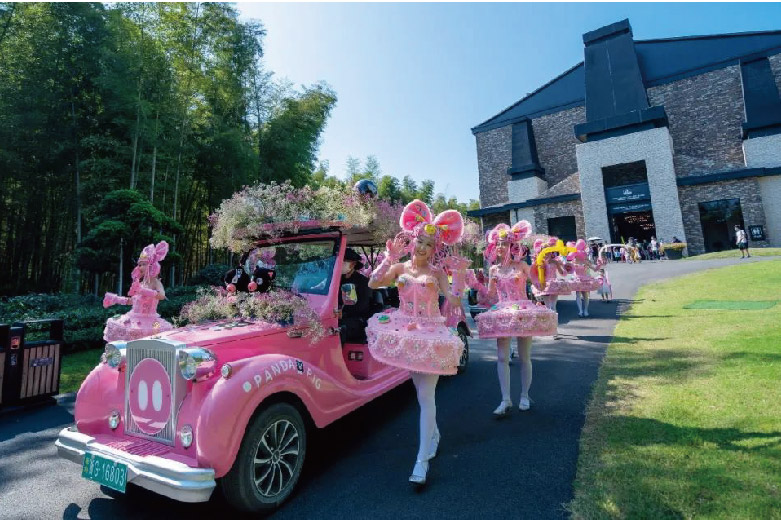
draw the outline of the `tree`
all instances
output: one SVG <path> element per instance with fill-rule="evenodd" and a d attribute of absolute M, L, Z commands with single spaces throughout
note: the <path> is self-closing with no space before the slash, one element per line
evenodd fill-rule
<path fill-rule="evenodd" d="M 135 265 L 134 260 L 145 245 L 162 240 L 172 241 L 171 235 L 182 232 L 182 228 L 178 223 L 154 207 L 145 197 L 135 190 L 122 189 L 110 192 L 103 199 L 90 213 L 90 231 L 85 237 L 77 252 L 79 266 L 98 275 L 121 266 L 123 280 L 127 282 L 124 286 L 129 287 L 130 273 Z M 170 263 L 180 256 L 169 253 L 166 260 Z"/>
<path fill-rule="evenodd" d="M 322 83 L 307 88 L 298 96 L 286 98 L 282 102 L 282 109 L 271 118 L 261 131 L 260 145 L 261 177 L 262 182 L 290 180 L 295 186 L 302 186 L 307 183 L 311 174 L 314 169 L 319 140 L 327 119 L 336 102 L 336 95 L 327 84 Z"/>
<path fill-rule="evenodd" d="M 402 193 L 398 179 L 392 176 L 385 175 L 380 178 L 378 185 L 378 196 L 381 198 L 391 202 L 402 202 Z"/>
<path fill-rule="evenodd" d="M 376 182 L 380 178 L 381 174 L 381 169 L 378 159 L 373 155 L 369 155 L 365 162 L 364 173 L 366 177 L 375 181 Z"/>

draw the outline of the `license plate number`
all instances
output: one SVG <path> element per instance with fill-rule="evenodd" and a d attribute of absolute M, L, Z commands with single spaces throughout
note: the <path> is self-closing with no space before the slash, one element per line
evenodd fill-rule
<path fill-rule="evenodd" d="M 91 453 L 85 453 L 82 471 L 82 477 L 94 481 L 107 487 L 124 493 L 126 488 L 127 469 L 127 465 L 123 463 L 113 461 Z"/>

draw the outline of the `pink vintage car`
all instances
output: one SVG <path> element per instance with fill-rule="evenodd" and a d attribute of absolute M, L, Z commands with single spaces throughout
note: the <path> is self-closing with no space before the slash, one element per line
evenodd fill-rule
<path fill-rule="evenodd" d="M 340 345 L 336 312 L 342 260 L 346 246 L 365 244 L 371 234 L 335 224 L 299 228 L 296 233 L 256 242 L 258 247 L 276 248 L 276 287 L 293 290 L 304 296 L 318 313 L 329 334 L 314 345 L 290 325 L 222 321 L 181 328 L 134 341 L 109 343 L 100 364 L 89 374 L 77 394 L 74 426 L 62 430 L 56 443 L 59 455 L 82 465 L 82 476 L 123 492 L 128 482 L 184 502 L 208 502 L 219 478 L 228 501 L 239 510 L 258 511 L 274 509 L 290 496 L 296 485 L 306 456 L 308 430 L 325 426 L 408 380 L 410 373 L 375 361 L 364 344 Z M 465 342 L 468 329 L 461 323 L 458 330 Z"/>

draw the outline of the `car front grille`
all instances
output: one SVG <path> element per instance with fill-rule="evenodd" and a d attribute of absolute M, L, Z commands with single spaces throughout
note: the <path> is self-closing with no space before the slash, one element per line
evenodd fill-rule
<path fill-rule="evenodd" d="M 126 346 L 125 406 L 125 434 L 147 439 L 170 445 L 174 445 L 178 409 L 186 391 L 186 382 L 180 375 L 177 365 L 178 349 L 185 347 L 183 343 L 166 340 L 155 340 L 143 339 L 128 342 Z M 170 397 L 171 401 L 170 414 L 166 423 L 158 433 L 151 434 L 142 431 L 132 414 L 130 404 L 131 379 L 135 368 L 144 360 L 150 358 L 159 362 L 165 370 L 171 390 Z"/>

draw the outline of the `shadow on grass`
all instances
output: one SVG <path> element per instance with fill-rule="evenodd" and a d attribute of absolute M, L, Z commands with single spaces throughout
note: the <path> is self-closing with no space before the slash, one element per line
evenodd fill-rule
<path fill-rule="evenodd" d="M 707 444 L 712 444 L 723 450 L 740 451 L 748 453 L 765 450 L 770 447 L 776 446 L 781 447 L 781 432 L 749 432 L 736 428 L 707 428 L 701 427 L 679 426 L 653 419 L 619 415 L 610 417 L 610 425 L 608 436 L 612 441 L 631 446 L 669 445 L 684 446 L 697 446 Z M 749 447 L 740 444 L 747 442 L 754 442 L 754 446 Z M 767 440 L 767 443 L 756 444 L 756 441 Z"/>
<path fill-rule="evenodd" d="M 579 335 L 574 338 L 585 342 L 602 343 L 607 344 L 613 342 L 618 343 L 635 344 L 639 342 L 666 340 L 667 337 L 648 338 L 644 337 L 629 337 L 606 335 L 594 335 L 590 336 L 586 335 Z"/>
<path fill-rule="evenodd" d="M 781 444 L 781 432 L 755 432 L 732 428 L 709 428 L 673 425 L 654 419 L 615 415 L 601 428 L 608 444 L 594 454 L 594 462 L 601 461 L 586 478 L 595 482 L 589 487 L 580 487 L 583 494 L 572 506 L 577 516 L 604 518 L 649 519 L 738 518 L 774 519 L 780 512 L 772 469 L 777 464 L 777 451 Z M 732 455 L 718 454 L 727 450 Z M 682 450 L 686 457 L 680 457 Z"/>

